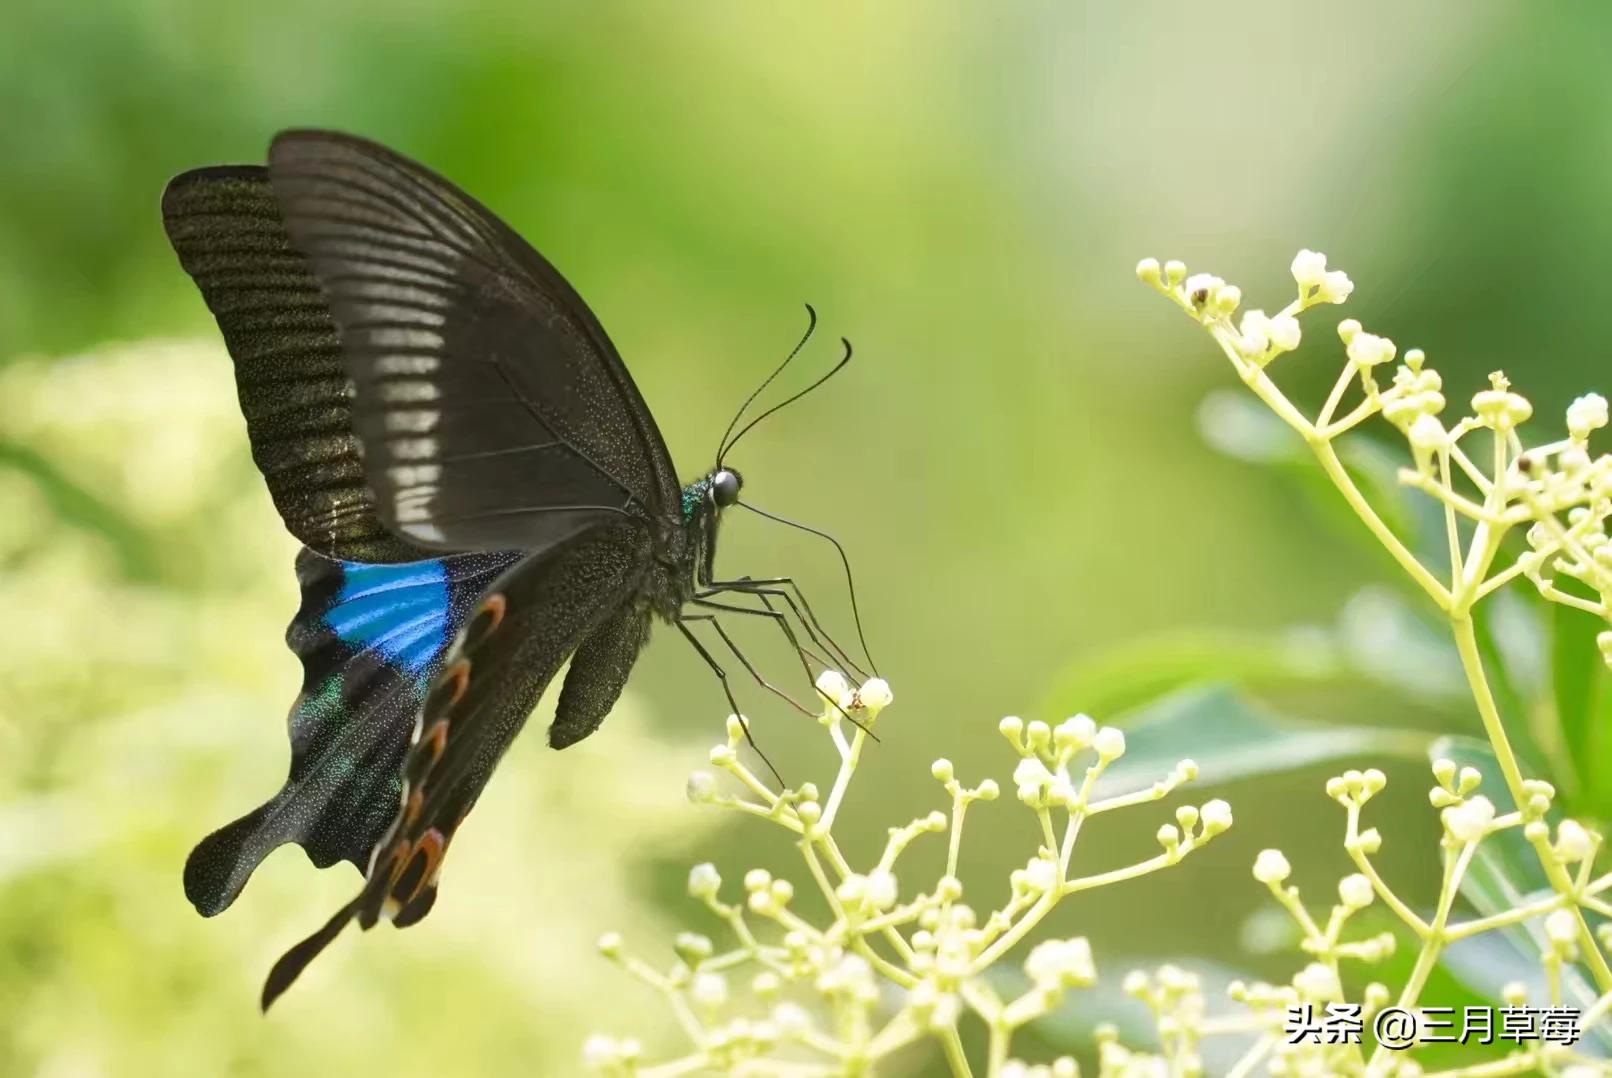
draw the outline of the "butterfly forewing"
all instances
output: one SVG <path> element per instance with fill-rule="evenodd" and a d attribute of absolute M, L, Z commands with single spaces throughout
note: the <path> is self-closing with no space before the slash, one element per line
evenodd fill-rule
<path fill-rule="evenodd" d="M 634 606 L 652 559 L 648 529 L 632 520 L 620 519 L 597 525 L 548 550 L 527 557 L 493 583 L 479 599 L 423 699 L 413 742 L 403 763 L 400 807 L 394 803 L 395 819 L 375 847 L 361 894 L 316 934 L 287 953 L 271 972 L 263 994 L 266 1007 L 352 918 L 368 929 L 385 914 L 404 927 L 423 917 L 435 900 L 437 875 L 448 845 L 540 696 L 578 644 L 604 625 L 620 627 L 646 615 Z"/>
<path fill-rule="evenodd" d="M 352 428 L 351 383 L 342 361 L 339 333 L 306 258 L 291 245 L 264 167 L 224 166 L 190 171 L 171 180 L 162 199 L 164 226 L 183 267 L 194 279 L 218 323 L 233 360 L 240 405 L 247 423 L 254 459 L 289 530 L 303 543 L 330 557 L 373 562 L 407 561 L 431 555 L 385 528 L 375 513 L 375 499 L 365 482 L 359 442 Z"/>
<path fill-rule="evenodd" d="M 291 132 L 276 138 L 270 153 L 270 177 L 292 240 L 308 255 L 339 328 L 347 371 L 355 382 L 354 427 L 364 446 L 367 475 L 385 522 L 414 542 L 445 549 L 538 548 L 611 515 L 675 519 L 679 490 L 665 445 L 611 343 L 581 300 L 549 264 L 483 207 L 435 174 L 370 142 L 323 132 Z"/>

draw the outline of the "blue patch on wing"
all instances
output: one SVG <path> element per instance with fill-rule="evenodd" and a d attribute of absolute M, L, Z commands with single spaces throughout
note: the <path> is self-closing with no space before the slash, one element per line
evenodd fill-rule
<path fill-rule="evenodd" d="M 341 641 L 359 651 L 375 650 L 387 662 L 410 673 L 422 672 L 446 646 L 449 633 L 449 580 L 441 559 L 401 564 L 340 563 L 342 576 L 338 591 L 321 620 Z"/>

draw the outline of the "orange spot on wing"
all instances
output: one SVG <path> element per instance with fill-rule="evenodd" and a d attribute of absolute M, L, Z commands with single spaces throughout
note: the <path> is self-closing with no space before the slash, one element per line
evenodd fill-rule
<path fill-rule="evenodd" d="M 450 721 L 444 718 L 436 720 L 424 733 L 419 742 L 419 749 L 428 754 L 433 762 L 441 756 L 445 748 L 449 733 Z"/>
<path fill-rule="evenodd" d="M 507 599 L 503 593 L 493 593 L 485 598 L 481 606 L 479 613 L 488 617 L 489 622 L 484 629 L 483 633 L 491 633 L 499 627 L 507 611 Z"/>
<path fill-rule="evenodd" d="M 444 709 L 456 704 L 464 695 L 467 690 L 471 667 L 468 660 L 460 659 L 445 670 L 438 689 L 437 698 L 433 701 L 434 707 Z"/>

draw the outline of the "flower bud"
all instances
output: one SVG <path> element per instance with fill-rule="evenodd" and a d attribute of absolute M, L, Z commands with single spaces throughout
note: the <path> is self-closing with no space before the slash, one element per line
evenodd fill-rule
<path fill-rule="evenodd" d="M 1280 850 L 1267 849 L 1260 852 L 1254 865 L 1253 874 L 1257 881 L 1268 884 L 1277 884 L 1287 879 L 1291 872 L 1290 864 Z"/>
<path fill-rule="evenodd" d="M 1201 817 L 1204 837 L 1211 837 L 1219 834 L 1232 827 L 1233 819 L 1231 808 L 1228 802 L 1222 799 L 1214 799 L 1202 806 Z"/>
<path fill-rule="evenodd" d="M 1443 810 L 1442 817 L 1446 830 L 1456 841 L 1464 843 L 1476 842 L 1485 836 L 1496 814 L 1493 804 L 1486 798 L 1480 795 L 1466 800 L 1460 804 Z"/>
<path fill-rule="evenodd" d="M 1592 855 L 1594 846 L 1590 833 L 1577 821 L 1564 818 L 1558 826 L 1556 848 L 1558 854 L 1566 864 L 1580 863 Z"/>
<path fill-rule="evenodd" d="M 1338 891 L 1342 904 L 1352 910 L 1358 910 L 1370 905 L 1374 898 L 1374 891 L 1370 880 L 1364 874 L 1354 873 L 1340 880 Z"/>
<path fill-rule="evenodd" d="M 1290 267 L 1292 275 L 1302 293 L 1322 284 L 1326 273 L 1326 257 L 1323 253 L 1302 249 L 1293 260 Z"/>
<path fill-rule="evenodd" d="M 1097 731 L 1093 741 L 1093 747 L 1102 761 L 1109 762 L 1123 755 L 1125 751 L 1125 738 L 1123 733 L 1120 729 L 1113 727 L 1103 727 Z"/>
<path fill-rule="evenodd" d="M 721 876 L 712 864 L 707 862 L 695 865 L 690 871 L 687 888 L 691 897 L 703 900 L 715 899 L 721 885 Z"/>
<path fill-rule="evenodd" d="M 875 716 L 893 702 L 893 694 L 888 683 L 884 679 L 875 677 L 865 682 L 857 692 L 857 698 L 870 715 Z"/>
<path fill-rule="evenodd" d="M 1342 991 L 1337 972 L 1319 961 L 1308 965 L 1293 978 L 1293 985 L 1303 997 L 1316 1001 L 1334 1001 L 1341 998 Z"/>
<path fill-rule="evenodd" d="M 1557 909 L 1547 916 L 1544 923 L 1545 933 L 1549 940 L 1564 952 L 1570 946 L 1576 943 L 1578 931 L 1577 920 L 1571 911 L 1566 909 Z"/>
<path fill-rule="evenodd" d="M 1326 273 L 1322 281 L 1317 298 L 1326 303 L 1340 304 L 1346 301 L 1353 291 L 1355 285 L 1344 271 L 1333 270 Z"/>
<path fill-rule="evenodd" d="M 1605 427 L 1608 422 L 1608 401 L 1599 394 L 1592 393 L 1576 398 L 1568 408 L 1566 420 L 1569 432 L 1574 439 L 1583 440 L 1587 438 L 1591 431 Z"/>
<path fill-rule="evenodd" d="M 702 770 L 696 770 L 689 775 L 686 785 L 686 794 L 689 801 L 696 804 L 707 803 L 715 800 L 717 787 L 715 778 L 710 772 Z"/>
<path fill-rule="evenodd" d="M 1392 341 L 1384 337 L 1362 331 L 1354 333 L 1346 346 L 1346 353 L 1349 359 L 1357 368 L 1368 369 L 1391 361 L 1396 353 L 1396 347 Z"/>
<path fill-rule="evenodd" d="M 712 972 L 701 972 L 695 976 L 690 987 L 690 995 L 696 1005 L 709 1010 L 714 1010 L 720 1007 L 726 1002 L 728 995 L 726 980 L 721 974 Z"/>
<path fill-rule="evenodd" d="M 844 675 L 838 671 L 829 669 L 822 672 L 817 678 L 815 684 L 816 691 L 829 705 L 840 705 L 850 691 L 850 686 Z"/>
<path fill-rule="evenodd" d="M 1292 316 L 1280 315 L 1268 322 L 1268 334 L 1270 342 L 1280 351 L 1291 351 L 1297 348 L 1301 339 L 1301 331 L 1299 321 Z"/>

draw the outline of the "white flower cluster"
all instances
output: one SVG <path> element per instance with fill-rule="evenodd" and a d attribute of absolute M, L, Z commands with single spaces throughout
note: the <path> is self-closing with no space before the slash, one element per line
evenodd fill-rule
<path fill-rule="evenodd" d="M 1591 456 L 1587 440 L 1609 421 L 1607 400 L 1590 393 L 1566 410 L 1566 438 L 1528 447 L 1518 433 L 1535 409 L 1499 371 L 1471 398 L 1469 415 L 1449 421 L 1444 381 L 1417 348 L 1400 355 L 1395 343 L 1348 318 L 1337 326 L 1346 361 L 1324 403 L 1312 416 L 1289 399 L 1269 374 L 1271 361 L 1299 344 L 1298 316 L 1314 306 L 1347 300 L 1353 284 L 1316 252 L 1302 251 L 1291 265 L 1298 296 L 1273 318 L 1254 310 L 1232 323 L 1242 292 L 1218 278 L 1145 259 L 1137 274 L 1209 331 L 1247 388 L 1302 439 L 1350 509 L 1444 614 L 1509 800 L 1520 808 L 1504 813 L 1479 789 L 1482 773 L 1447 760 L 1436 761 L 1430 801 L 1442 820 L 1442 890 L 1430 917 L 1417 913 L 1388 886 L 1371 860 L 1384 841 L 1376 828 L 1360 828 L 1361 809 L 1387 782 L 1379 770 L 1348 771 L 1328 781 L 1327 791 L 1347 812 L 1345 847 L 1357 870 L 1338 882 L 1337 901 L 1324 922 L 1312 916 L 1288 881 L 1292 866 L 1279 850 L 1265 850 L 1252 871 L 1297 922 L 1309 962 L 1286 985 L 1238 985 L 1232 995 L 1249 1006 L 1248 1020 L 1215 1027 L 1258 1034 L 1235 1073 L 1357 1075 L 1420 1075 L 1414 1054 L 1282 1036 L 1285 1007 L 1344 1003 L 1340 961 L 1380 962 L 1395 948 L 1392 932 L 1345 940 L 1343 932 L 1357 913 L 1380 902 L 1419 945 L 1412 971 L 1397 993 L 1371 983 L 1351 1006 L 1365 1022 L 1387 1005 L 1414 1009 L 1447 944 L 1534 921 L 1551 1004 L 1561 1006 L 1565 967 L 1578 961 L 1602 993 L 1581 1017 L 1586 1029 L 1612 1012 L 1611 933 L 1590 926 L 1612 917 L 1612 872 L 1596 878 L 1593 865 L 1602 837 L 1578 821 L 1546 819 L 1556 793 L 1549 783 L 1525 778 L 1495 701 L 1473 623 L 1473 606 L 1518 576 L 1528 578 L 1547 599 L 1612 620 L 1612 548 L 1604 525 L 1612 507 L 1612 455 Z M 1442 503 L 1449 558 L 1426 565 L 1385 524 L 1337 453 L 1336 440 L 1379 413 L 1405 439 L 1414 465 L 1399 471 L 1399 480 Z M 1478 850 L 1504 832 L 1519 833 L 1536 857 L 1549 887 L 1488 916 L 1456 921 L 1454 902 Z M 1610 1073 L 1608 1067 L 1563 1045 L 1530 1044 L 1499 1060 L 1439 1073 L 1466 1075 Z M 1169 1063 L 1172 1073 L 1192 1073 L 1197 1058 L 1181 1038 L 1172 1057 L 1164 1030 L 1181 1024 L 1160 1014 L 1160 1035 L 1167 1057 L 1125 1057 L 1140 1066 Z M 1509 566 L 1497 567 L 1502 543 L 1513 530 L 1525 527 L 1529 547 Z M 1469 453 L 1463 441 L 1481 430 L 1486 453 Z M 1612 665 L 1612 629 L 1599 634 L 1601 653 Z M 1512 988 L 1507 1002 L 1521 1003 L 1521 989 Z"/>
<path fill-rule="evenodd" d="M 1294 1037 L 1290 1017 L 1295 1009 L 1315 1014 L 1348 1013 L 1369 1030 L 1374 1017 L 1388 1006 L 1411 1009 L 1426 1003 L 1420 995 L 1441 951 L 1451 943 L 1536 920 L 1542 928 L 1539 958 L 1550 996 L 1538 1005 L 1565 1006 L 1563 967 L 1577 958 L 1586 933 L 1585 910 L 1600 918 L 1612 910 L 1603 896 L 1612 889 L 1612 872 L 1595 878 L 1590 867 L 1603 838 L 1576 821 L 1564 820 L 1553 830 L 1545 820 L 1555 794 L 1546 782 L 1528 782 L 1524 810 L 1498 815 L 1492 802 L 1477 791 L 1482 779 L 1478 770 L 1443 759 L 1434 762 L 1430 800 L 1443 824 L 1444 883 L 1430 919 L 1418 915 L 1383 879 L 1371 859 L 1383 842 L 1376 828 L 1361 829 L 1361 809 L 1387 785 L 1382 771 L 1350 770 L 1327 781 L 1327 793 L 1347 811 L 1344 845 L 1357 870 L 1340 878 L 1328 916 L 1319 918 L 1301 900 L 1299 889 L 1287 883 L 1293 869 L 1282 851 L 1267 848 L 1254 860 L 1253 875 L 1294 919 L 1307 961 L 1283 984 L 1233 982 L 1228 993 L 1239 1012 L 1208 1020 L 1198 977 L 1168 965 L 1152 977 L 1136 972 L 1126 979 L 1125 990 L 1147 1003 L 1156 1018 L 1160 1051 L 1148 1054 L 1123 1048 L 1111 1031 L 1100 1036 L 1100 1061 L 1106 1074 L 1204 1074 L 1201 1041 L 1210 1036 L 1238 1035 L 1253 1042 L 1236 1065 L 1236 1074 L 1418 1077 L 1424 1073 L 1415 1051 L 1391 1050 L 1333 1037 Z M 1576 876 L 1572 897 L 1551 893 L 1490 916 L 1459 920 L 1453 916 L 1454 898 L 1481 844 L 1514 828 L 1545 851 L 1555 866 Z M 1396 934 L 1385 930 L 1348 938 L 1353 917 L 1380 901 L 1422 947 L 1413 972 L 1398 992 L 1374 980 L 1353 996 L 1345 990 L 1344 962 L 1380 963 L 1395 952 Z M 1575 1047 L 1543 1040 L 1523 1043 L 1502 1059 L 1437 1073 L 1451 1075 L 1608 1074 L 1608 1065 Z M 1612 992 L 1606 992 L 1581 1013 L 1580 1029 L 1587 1030 L 1612 1015 Z M 1505 1006 L 1520 1007 L 1530 1002 L 1525 987 L 1513 982 L 1501 992 Z"/>
<path fill-rule="evenodd" d="M 1124 735 L 1083 715 L 1056 724 L 1007 718 L 998 727 L 1019 758 L 1011 783 L 1017 801 L 1032 813 L 1040 848 L 1010 878 L 1007 902 L 983 914 L 965 901 L 959 869 L 964 822 L 973 805 L 998 800 L 1002 788 L 992 779 L 964 786 L 950 760 L 935 760 L 930 772 L 948 796 L 949 811 L 933 811 L 891 830 L 884 852 L 871 867 L 853 867 L 832 835 L 834 821 L 871 725 L 892 698 L 888 685 L 876 679 L 854 689 L 832 671 L 818 680 L 825 725 L 841 761 L 827 797 L 813 784 L 773 791 L 739 759 L 743 720 L 730 718 L 728 742 L 711 751 L 713 768 L 727 773 L 738 792 L 724 792 L 716 774 L 701 771 L 689 779 L 690 798 L 768 820 L 794 836 L 808 877 L 829 911 L 830 923 L 817 924 L 796 909 L 794 884 L 760 868 L 745 873 L 739 901 L 726 901 L 720 872 L 708 862 L 691 869 L 687 891 L 723 924 L 732 943 L 722 951 L 706 936 L 686 932 L 674 940 L 675 963 L 663 970 L 627 953 L 615 935 L 600 940 L 600 952 L 666 998 L 689 1044 L 684 1055 L 648 1064 L 638 1041 L 593 1036 L 584 1047 L 584 1062 L 595 1073 L 642 1078 L 696 1073 L 805 1075 L 874 1074 L 879 1061 L 923 1037 L 934 1039 L 954 1075 L 974 1075 L 963 1046 L 963 1030 L 973 1022 L 986 1038 L 986 1074 L 992 1078 L 1064 1078 L 1079 1072 L 1069 1057 L 1034 1065 L 1009 1058 L 1013 1032 L 1058 1007 L 1067 993 L 1097 981 L 1092 947 L 1082 936 L 1045 940 L 1031 947 L 1022 965 L 1030 986 L 1014 999 L 1001 998 L 992 972 L 1065 896 L 1138 877 L 1173 864 L 1233 824 L 1225 801 L 1179 806 L 1157 833 L 1160 852 L 1124 867 L 1084 877 L 1071 872 L 1077 835 L 1086 819 L 1111 811 L 1161 800 L 1197 774 L 1190 760 L 1144 790 L 1095 799 L 1096 780 L 1126 751 Z M 930 834 L 948 836 L 947 862 L 941 877 L 924 889 L 901 881 L 897 863 L 910 844 Z M 847 735 L 847 717 L 860 723 Z"/>
<path fill-rule="evenodd" d="M 1473 394 L 1470 414 L 1447 423 L 1444 381 L 1419 348 L 1407 351 L 1385 387 L 1375 373 L 1395 361 L 1399 351 L 1392 339 L 1365 331 L 1358 320 L 1346 319 L 1337 326 L 1347 360 L 1326 402 L 1313 420 L 1297 408 L 1270 379 L 1265 368 L 1278 356 L 1299 346 L 1299 316 L 1313 306 L 1344 302 L 1354 289 L 1346 273 L 1327 269 L 1325 256 L 1305 249 L 1292 262 L 1298 296 L 1274 317 L 1251 309 L 1234 325 L 1231 318 L 1242 301 L 1241 290 L 1210 274 L 1188 275 L 1183 263 L 1143 260 L 1136 273 L 1207 328 L 1252 390 L 1307 441 L 1364 522 L 1443 609 L 1457 616 L 1510 579 L 1525 575 L 1547 599 L 1593 613 L 1612 624 L 1612 549 L 1606 523 L 1612 512 L 1612 454 L 1589 452 L 1589 436 L 1608 424 L 1608 401 L 1596 393 L 1580 397 L 1566 410 L 1566 438 L 1526 448 L 1517 432 L 1533 416 L 1533 406 L 1500 371 L 1491 375 L 1489 387 Z M 1364 501 L 1336 457 L 1331 442 L 1378 413 L 1406 438 L 1414 466 L 1401 471 L 1400 480 L 1445 504 L 1451 549 L 1457 552 L 1448 582 L 1439 580 L 1398 541 Z M 1525 526 L 1530 549 L 1509 566 L 1495 571 L 1496 555 L 1509 531 Z M 1462 441 L 1477 431 L 1487 431 L 1492 450 L 1479 465 Z M 1603 656 L 1612 665 L 1611 627 L 1599 638 Z M 1358 403 L 1339 414 L 1351 387 L 1358 387 Z"/>

